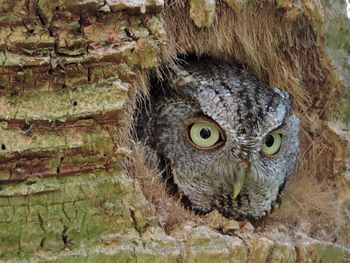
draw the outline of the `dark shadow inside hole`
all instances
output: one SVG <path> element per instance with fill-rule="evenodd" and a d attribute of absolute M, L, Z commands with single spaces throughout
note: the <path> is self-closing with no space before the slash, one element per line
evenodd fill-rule
<path fill-rule="evenodd" d="M 1 148 L 2 150 L 6 150 L 6 145 L 5 144 L 1 144 Z"/>
<path fill-rule="evenodd" d="M 77 106 L 78 104 L 75 100 L 73 103 L 73 106 Z"/>

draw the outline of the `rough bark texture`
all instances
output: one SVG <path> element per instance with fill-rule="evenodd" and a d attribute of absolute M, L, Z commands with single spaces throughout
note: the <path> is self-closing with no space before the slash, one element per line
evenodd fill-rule
<path fill-rule="evenodd" d="M 139 94 L 146 94 L 148 69 L 159 67 L 161 61 L 169 61 L 179 53 L 192 53 L 231 56 L 275 84 L 279 84 L 284 80 L 269 76 L 265 71 L 276 64 L 283 65 L 301 58 L 292 56 L 287 52 L 277 60 L 270 49 L 260 53 L 251 46 L 246 43 L 235 44 L 230 33 L 214 25 L 225 21 L 218 18 L 228 16 L 222 9 L 233 10 L 236 14 L 251 9 L 266 14 L 265 6 L 256 1 L 251 6 L 245 1 L 229 0 L 222 2 L 194 0 L 165 4 L 160 0 L 55 0 L 0 0 L 0 261 L 42 261 L 163 262 L 341 262 L 349 260 L 350 228 L 346 222 L 343 226 L 343 246 L 310 238 L 302 233 L 291 232 L 283 227 L 254 231 L 250 227 L 224 234 L 206 226 L 199 226 L 189 223 L 177 226 L 169 235 L 160 227 L 149 200 L 144 197 L 137 180 L 131 178 L 123 162 L 130 153 L 130 131 L 133 111 Z M 293 48 L 295 53 L 302 52 L 313 55 L 308 72 L 321 71 L 329 75 L 324 79 L 311 79 L 317 75 L 305 76 L 291 63 L 287 76 L 286 89 L 296 97 L 300 114 L 329 121 L 334 114 L 332 106 L 340 103 L 337 99 L 338 94 L 345 94 L 340 112 L 344 124 L 349 118 L 349 23 L 341 11 L 346 7 L 340 0 L 338 6 L 330 6 L 324 1 L 325 15 L 321 14 L 318 1 L 267 1 L 268 9 L 284 16 L 284 25 L 292 25 L 291 35 L 283 35 L 283 44 Z M 340 198 L 349 221 L 350 194 L 348 190 L 349 169 L 342 175 L 344 164 L 350 153 L 345 141 L 349 139 L 349 129 L 344 126 L 335 144 L 341 150 L 338 154 L 332 147 L 333 166 L 326 166 L 331 177 L 338 177 Z M 191 28 L 183 27 L 183 31 L 176 34 L 177 26 L 168 22 L 174 11 L 192 21 Z M 213 25 L 217 34 L 228 33 L 228 39 L 210 39 L 208 46 L 198 45 Z M 303 99 L 303 93 L 292 89 L 301 82 L 301 86 L 313 86 L 307 92 L 316 97 Z M 306 31 L 314 37 L 308 41 L 298 23 L 308 26 Z M 329 66 L 329 57 L 333 59 L 337 72 Z M 329 53 L 324 49 L 323 40 L 325 35 Z M 307 50 L 317 47 L 317 55 Z M 265 61 L 266 69 L 257 69 Z M 277 43 L 266 37 L 266 43 Z M 192 27 L 202 33 L 192 33 Z M 294 39 L 301 39 L 302 44 L 298 44 Z M 285 47 L 277 45 L 280 52 Z M 313 122 L 312 117 L 305 125 Z"/>
<path fill-rule="evenodd" d="M 2 259 L 28 258 L 35 255 L 39 258 L 60 257 L 67 252 L 67 256 L 100 253 L 99 245 L 110 243 L 108 235 L 118 235 L 122 246 L 118 251 L 126 257 L 134 257 L 133 245 L 123 245 L 133 238 L 138 239 L 145 227 L 153 222 L 153 217 L 147 213 L 147 203 L 137 184 L 126 175 L 122 162 L 127 150 L 130 119 L 136 95 L 142 87 L 142 79 L 146 73 L 145 69 L 156 65 L 165 37 L 161 22 L 155 14 L 161 10 L 162 3 L 155 2 L 85 1 L 9 1 L 0 1 L 0 84 L 1 88 L 0 107 L 0 182 L 0 254 Z"/>
<path fill-rule="evenodd" d="M 327 18 L 324 29 L 325 33 L 325 39 L 327 54 L 330 59 L 336 73 L 343 85 L 343 92 L 339 99 L 340 105 L 338 121 L 332 121 L 330 124 L 334 129 L 342 138 L 346 146 L 343 154 L 345 161 L 345 168 L 342 174 L 339 178 L 339 185 L 345 188 L 345 191 L 341 191 L 338 198 L 342 203 L 342 209 L 345 216 L 345 223 L 341 231 L 341 236 L 346 242 L 348 249 L 350 246 L 350 17 L 347 17 L 345 9 L 346 3 L 339 1 L 334 2 L 326 0 L 322 1 L 325 8 L 325 17 Z M 347 8 L 350 9 L 350 2 L 347 2 Z"/>

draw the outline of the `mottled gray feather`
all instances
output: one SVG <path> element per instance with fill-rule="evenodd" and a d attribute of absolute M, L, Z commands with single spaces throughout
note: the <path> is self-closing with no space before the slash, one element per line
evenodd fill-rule
<path fill-rule="evenodd" d="M 172 177 L 172 181 L 178 194 L 184 198 L 191 209 L 206 213 L 216 209 L 226 216 L 237 218 L 260 218 L 269 212 L 286 180 L 293 172 L 299 147 L 299 121 L 293 111 L 292 102 L 288 94 L 280 89 L 270 87 L 249 73 L 229 64 L 206 59 L 189 62 L 178 77 L 170 77 L 162 83 L 162 87 L 152 87 L 158 93 L 153 97 L 150 112 L 151 118 L 146 125 L 144 121 L 141 129 L 148 129 L 149 143 L 156 151 L 158 155 L 168 167 L 168 176 Z M 225 141 L 222 147 L 206 151 L 199 150 L 188 142 L 189 119 L 202 118 L 211 120 L 218 124 L 225 133 Z M 281 148 L 277 154 L 269 157 L 261 153 L 262 141 L 267 134 L 278 129 L 284 134 Z M 242 166 L 248 164 L 248 172 L 242 190 L 235 200 L 232 196 L 233 182 L 238 171 Z"/>

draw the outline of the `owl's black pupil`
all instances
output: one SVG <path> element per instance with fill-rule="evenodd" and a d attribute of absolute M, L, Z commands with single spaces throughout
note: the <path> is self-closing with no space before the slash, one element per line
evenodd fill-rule
<path fill-rule="evenodd" d="M 272 135 L 268 135 L 265 139 L 265 144 L 267 147 L 271 147 L 274 143 L 274 137 Z"/>
<path fill-rule="evenodd" d="M 210 138 L 211 134 L 211 132 L 209 128 L 203 128 L 200 130 L 200 134 L 201 138 L 206 139 Z"/>

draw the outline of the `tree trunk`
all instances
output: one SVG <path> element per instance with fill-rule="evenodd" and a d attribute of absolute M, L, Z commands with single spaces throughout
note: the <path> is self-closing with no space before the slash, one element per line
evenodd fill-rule
<path fill-rule="evenodd" d="M 130 167 L 125 162 L 131 153 L 132 117 L 138 98 L 147 95 L 149 70 L 158 68 L 162 63 L 170 64 L 177 55 L 188 53 L 230 58 L 246 66 L 257 75 L 273 85 L 283 86 L 294 97 L 297 109 L 303 121 L 303 143 L 318 142 L 317 157 L 304 149 L 307 160 L 315 164 L 305 170 L 309 172 L 318 165 L 318 180 L 328 179 L 338 185 L 338 200 L 343 207 L 350 203 L 349 180 L 349 130 L 346 125 L 350 118 L 349 22 L 341 10 L 345 10 L 345 4 L 338 0 L 337 6 L 315 1 L 211 1 L 197 0 L 181 1 L 139 0 L 135 1 L 111 0 L 0 0 L 0 259 L 11 261 L 73 261 L 190 262 L 194 261 L 205 262 L 301 262 L 320 260 L 324 262 L 341 262 L 349 256 L 350 233 L 349 216 L 342 225 L 341 246 L 326 241 L 302 237 L 296 242 L 295 233 L 283 232 L 284 241 L 269 231 L 253 232 L 242 227 L 240 235 L 224 235 L 207 226 L 179 226 L 169 235 L 160 227 L 151 202 L 145 198 L 138 180 L 130 176 Z M 328 125 L 337 115 L 342 131 Z M 324 135 L 325 130 L 331 137 L 334 143 L 329 143 Z"/>

